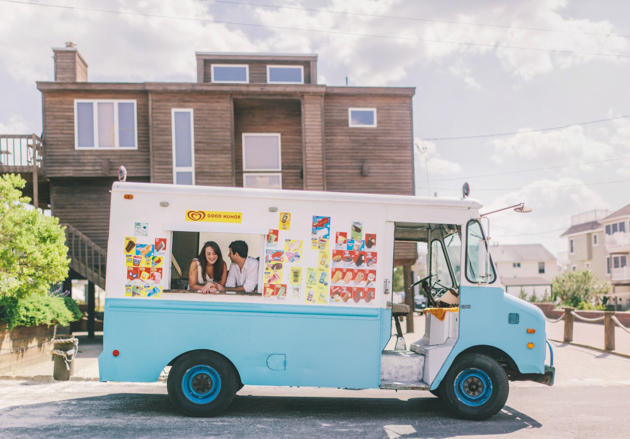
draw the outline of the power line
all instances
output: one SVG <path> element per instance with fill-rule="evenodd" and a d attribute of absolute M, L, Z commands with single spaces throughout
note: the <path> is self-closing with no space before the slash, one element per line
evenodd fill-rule
<path fill-rule="evenodd" d="M 572 162 L 567 164 L 554 166 L 516 170 L 498 172 L 494 173 L 455 177 L 439 178 L 434 178 L 434 180 L 443 181 L 461 181 L 476 178 L 491 177 L 503 175 L 511 175 L 515 174 L 550 170 L 566 168 L 581 165 L 586 165 L 610 162 L 617 162 L 630 159 L 630 155 L 623 158 L 619 157 L 596 161 L 592 161 Z"/>
<path fill-rule="evenodd" d="M 516 131 L 474 135 L 460 136 L 432 137 L 421 137 L 422 140 L 431 141 L 443 141 L 473 139 L 499 137 L 511 136 L 513 135 L 535 133 L 552 131 L 565 129 L 574 126 L 584 126 L 608 122 L 616 120 L 630 118 L 630 115 L 623 115 L 615 117 L 593 120 L 584 122 L 580 122 L 559 126 L 536 129 L 532 129 Z"/>
<path fill-rule="evenodd" d="M 626 58 L 630 60 L 630 54 L 589 52 L 566 49 L 553 49 L 491 43 L 485 43 L 461 41 L 454 41 L 426 38 L 364 33 L 340 31 L 328 29 L 319 29 L 285 26 L 270 25 L 211 19 L 202 17 L 189 17 L 137 12 L 133 11 L 116 10 L 88 7 L 79 7 L 45 3 L 40 3 L 18 0 L 0 0 L 5 3 L 72 10 L 79 10 L 122 15 L 141 16 L 145 17 L 202 22 L 269 29 L 269 28 L 305 32 L 329 34 L 371 38 L 388 39 L 454 45 L 468 47 L 482 47 L 494 49 L 503 49 L 524 50 L 564 54 L 585 55 L 601 57 Z"/>
<path fill-rule="evenodd" d="M 553 189 L 560 188 L 568 188 L 586 186 L 591 186 L 613 184 L 630 182 L 630 179 L 626 179 L 614 180 L 597 182 L 581 183 L 574 184 L 556 185 L 553 186 Z M 518 190 L 523 189 L 522 185 L 521 187 L 517 187 L 485 188 L 471 188 L 472 191 L 496 191 L 500 192 L 505 191 L 514 191 Z M 456 188 L 452 187 L 434 187 L 431 189 L 446 190 L 452 190 Z"/>
<path fill-rule="evenodd" d="M 227 0 L 214 0 L 213 3 L 219 3 L 271 9 L 299 10 L 309 12 L 316 12 L 334 15 L 346 15 L 366 17 L 371 18 L 388 19 L 408 21 L 459 25 L 481 27 L 487 27 L 511 30 L 521 30 L 556 33 L 579 34 L 602 37 L 613 37 L 617 38 L 630 39 L 630 35 L 626 35 L 609 33 L 600 33 L 577 31 L 573 31 L 545 28 L 496 24 L 467 22 L 431 19 L 423 18 L 363 13 L 354 11 L 330 10 L 319 8 L 309 8 L 294 6 L 233 1 Z"/>

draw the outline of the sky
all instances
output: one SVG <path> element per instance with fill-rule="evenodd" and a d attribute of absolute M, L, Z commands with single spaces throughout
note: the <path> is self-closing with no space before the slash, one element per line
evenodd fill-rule
<path fill-rule="evenodd" d="M 569 227 L 571 215 L 594 209 L 616 210 L 629 203 L 630 151 L 630 2 L 607 0 L 439 0 L 186 0 L 168 1 L 146 0 L 0 0 L 0 133 L 41 133 L 41 98 L 34 81 L 53 79 L 52 47 L 62 47 L 66 41 L 73 41 L 88 64 L 89 81 L 117 82 L 170 81 L 196 82 L 195 51 L 221 52 L 318 53 L 318 83 L 332 85 L 373 86 L 416 87 L 413 108 L 415 146 L 416 192 L 419 196 L 460 197 L 463 182 L 471 184 L 471 197 L 479 200 L 487 211 L 523 202 L 534 210 L 524 215 L 507 210 L 490 216 L 491 243 L 498 244 L 541 243 L 556 255 L 566 250 L 567 241 L 559 235 Z"/>

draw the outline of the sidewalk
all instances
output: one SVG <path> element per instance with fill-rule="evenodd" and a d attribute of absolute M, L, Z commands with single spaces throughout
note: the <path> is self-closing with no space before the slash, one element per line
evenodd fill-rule
<path fill-rule="evenodd" d="M 573 343 L 579 345 L 588 346 L 603 350 L 604 348 L 604 324 L 596 324 L 586 323 L 578 321 L 574 321 L 573 328 Z M 615 327 L 615 350 L 611 352 L 630 356 L 630 334 L 618 327 Z M 547 334 L 547 338 L 551 340 L 562 342 L 564 333 L 564 321 L 553 323 L 547 321 L 546 328 Z"/>
<path fill-rule="evenodd" d="M 102 350 L 102 346 L 103 332 L 96 332 L 93 340 L 88 339 L 86 332 L 77 332 L 72 335 L 79 339 L 79 351 L 73 362 L 74 369 L 72 375 L 71 380 L 98 380 L 99 375 L 98 368 L 98 357 Z M 52 376 L 54 365 L 51 355 L 51 360 L 27 367 L 13 373 L 0 376 L 0 379 L 25 379 L 41 381 L 54 381 Z"/>

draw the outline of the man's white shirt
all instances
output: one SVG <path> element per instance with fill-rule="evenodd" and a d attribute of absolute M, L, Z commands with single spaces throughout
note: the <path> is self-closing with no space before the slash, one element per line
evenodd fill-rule
<path fill-rule="evenodd" d="M 257 285 L 259 263 L 257 259 L 251 257 L 247 257 L 244 263 L 242 271 L 237 263 L 232 263 L 229 270 L 225 286 L 227 288 L 234 288 L 239 286 L 243 286 L 245 292 L 251 292 L 255 290 Z"/>

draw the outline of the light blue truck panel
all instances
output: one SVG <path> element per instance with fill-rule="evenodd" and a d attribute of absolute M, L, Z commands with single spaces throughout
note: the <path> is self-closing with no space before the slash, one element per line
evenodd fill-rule
<path fill-rule="evenodd" d="M 203 349 L 217 352 L 228 358 L 235 366 L 244 385 L 311 386 L 357 388 L 378 388 L 380 383 L 380 355 L 391 335 L 391 310 L 375 308 L 333 307 L 328 306 L 182 301 L 133 298 L 129 299 L 107 299 L 104 344 L 99 363 L 101 381 L 151 382 L 157 380 L 162 370 L 171 360 L 188 351 Z M 113 350 L 119 350 L 119 357 L 112 356 Z"/>
<path fill-rule="evenodd" d="M 496 287 L 475 287 L 461 286 L 460 291 L 460 306 L 459 337 L 431 386 L 432 390 L 437 389 L 457 355 L 469 348 L 481 345 L 494 347 L 503 351 L 513 359 L 521 373 L 544 373 L 544 365 L 546 350 L 545 321 L 543 312 L 535 306 L 504 293 L 503 289 Z M 536 329 L 536 334 L 529 334 L 525 331 L 529 328 Z M 526 347 L 529 342 L 535 343 L 533 349 Z"/>

